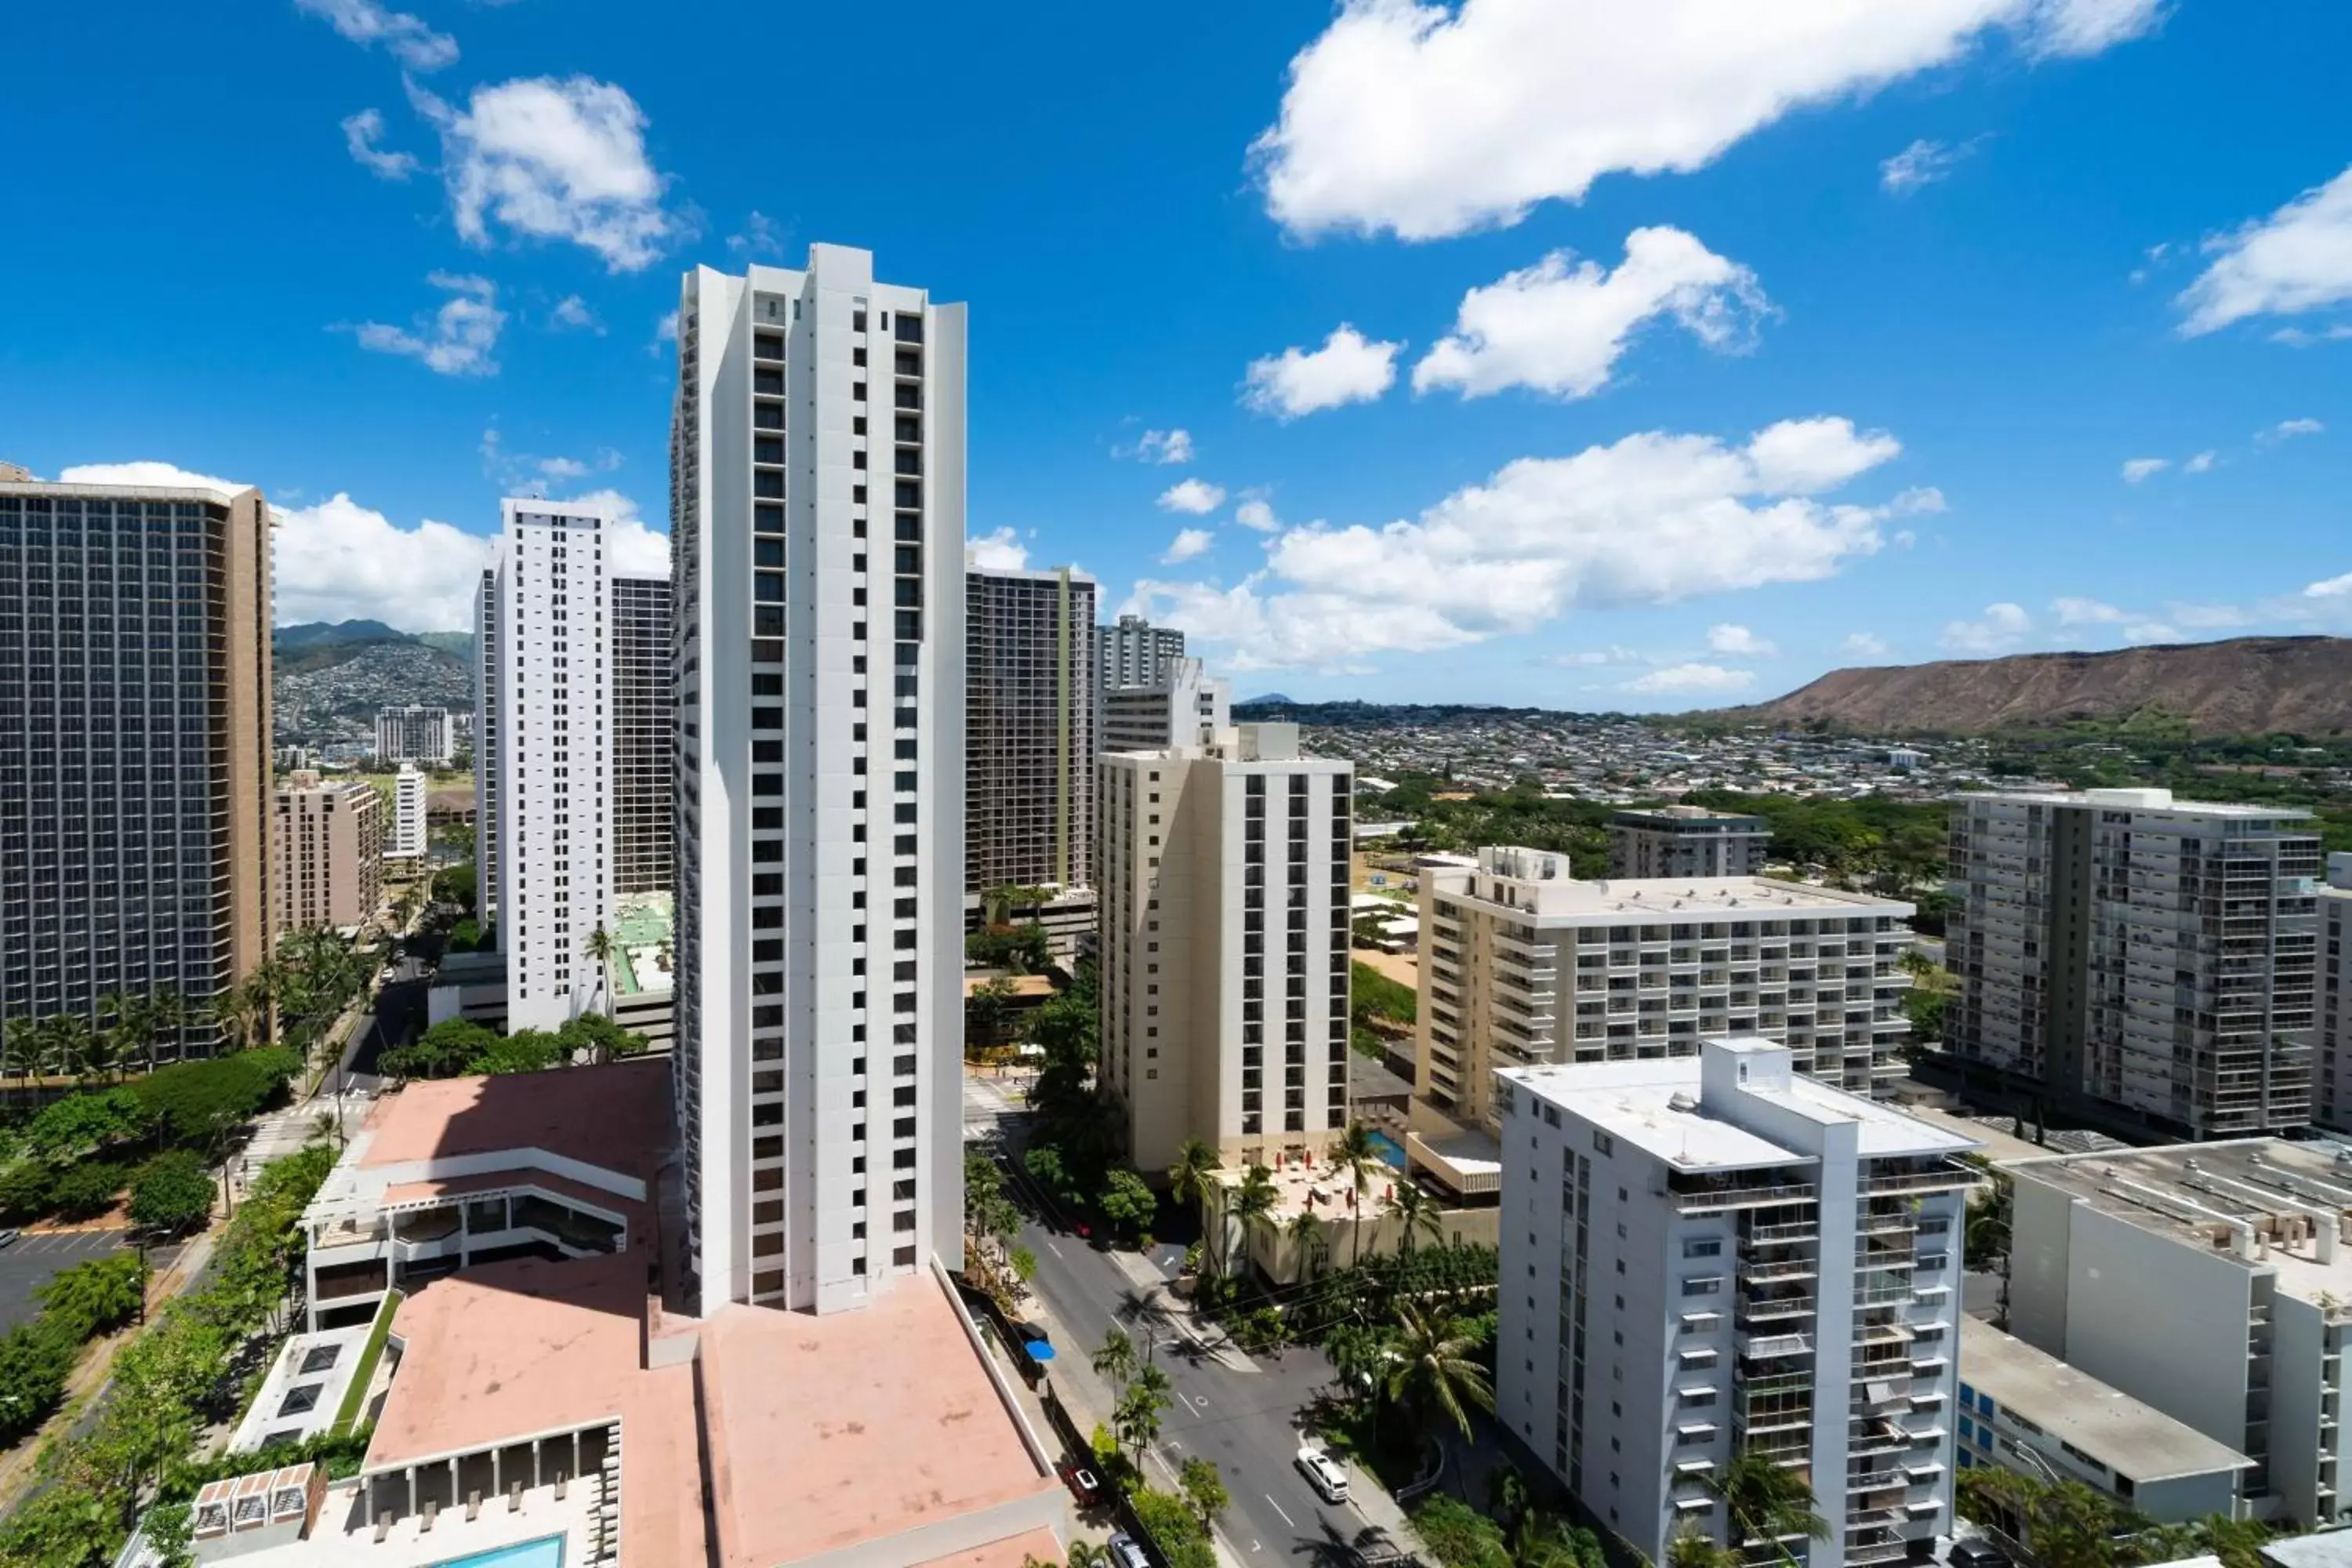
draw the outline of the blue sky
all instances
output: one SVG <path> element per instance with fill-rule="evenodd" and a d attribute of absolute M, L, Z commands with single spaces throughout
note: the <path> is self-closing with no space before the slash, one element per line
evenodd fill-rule
<path fill-rule="evenodd" d="M 2352 626 L 2352 123 L 2341 111 L 2352 9 L 2323 0 L 1470 0 L 1447 9 L 1400 0 L 1251 0 L 1166 16 L 1123 6 L 671 7 L 568 0 L 256 0 L 231 7 L 19 8 L 0 121 L 12 222 L 0 255 L 0 455 L 44 475 L 136 461 L 261 485 L 280 507 L 280 619 L 370 615 L 415 630 L 457 626 L 501 492 L 612 490 L 644 509 L 643 562 L 661 560 L 671 350 L 657 335 L 685 266 L 799 261 L 816 238 L 872 248 L 881 274 L 971 304 L 971 532 L 992 558 L 1082 564 L 1121 603 L 1182 623 L 1244 693 L 1669 710 L 1774 695 L 1839 665 Z"/>

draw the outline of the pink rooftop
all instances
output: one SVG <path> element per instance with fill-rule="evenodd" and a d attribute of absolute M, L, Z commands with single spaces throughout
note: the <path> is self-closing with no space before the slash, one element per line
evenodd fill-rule
<path fill-rule="evenodd" d="M 668 1064 L 666 1058 L 640 1058 L 604 1065 L 522 1074 L 414 1081 L 380 1101 L 370 1118 L 373 1141 L 360 1163 L 371 1168 L 531 1148 L 633 1174 L 648 1175 L 674 1138 Z"/>

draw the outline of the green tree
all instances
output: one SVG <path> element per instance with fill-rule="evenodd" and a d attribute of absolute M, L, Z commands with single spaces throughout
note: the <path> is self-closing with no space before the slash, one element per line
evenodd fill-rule
<path fill-rule="evenodd" d="M 1707 1480 L 1708 1489 L 1725 1503 L 1728 1520 L 1740 1533 L 1742 1543 L 1777 1547 L 1787 1540 L 1828 1541 L 1831 1526 L 1818 1514 L 1811 1487 L 1800 1472 L 1781 1467 L 1759 1450 L 1744 1449 L 1735 1455 L 1727 1466 Z"/>
<path fill-rule="evenodd" d="M 35 1291 L 47 1317 L 55 1319 L 58 1328 L 77 1344 L 126 1325 L 138 1314 L 143 1303 L 147 1268 L 139 1253 L 127 1251 L 90 1259 L 60 1271 Z"/>
<path fill-rule="evenodd" d="M 44 1107 L 23 1131 L 23 1146 L 29 1152 L 52 1160 L 77 1158 L 115 1143 L 144 1135 L 148 1131 L 137 1096 L 126 1089 L 66 1095 Z"/>
<path fill-rule="evenodd" d="M 1009 1265 L 1017 1280 L 1025 1285 L 1034 1279 L 1038 1265 L 1035 1254 L 1026 1247 L 1014 1247 L 1009 1254 Z"/>
<path fill-rule="evenodd" d="M 968 1044 L 981 1050 L 1003 1045 L 1012 1016 L 1013 987 L 1004 979 L 990 979 L 972 988 L 965 999 L 965 1031 Z"/>
<path fill-rule="evenodd" d="M 1283 1226 L 1284 1234 L 1290 1242 L 1298 1263 L 1297 1277 L 1299 1282 L 1309 1282 L 1319 1269 L 1324 1247 L 1322 1220 L 1311 1208 L 1303 1208 Z"/>
<path fill-rule="evenodd" d="M 1412 1515 L 1414 1531 L 1443 1568 L 1512 1568 L 1511 1557 L 1501 1526 L 1466 1503 L 1442 1492 L 1431 1495 Z"/>
<path fill-rule="evenodd" d="M 18 1015 L 5 1020 L 5 1031 L 0 1031 L 0 1066 L 7 1074 L 17 1078 L 28 1092 L 34 1078 L 39 1074 L 45 1059 L 46 1041 L 38 1019 Z"/>
<path fill-rule="evenodd" d="M 186 1151 L 167 1151 L 142 1165 L 134 1180 L 129 1215 L 133 1223 L 159 1231 L 174 1232 L 200 1226 L 210 1215 L 215 1189 L 212 1178 L 196 1154 Z"/>
<path fill-rule="evenodd" d="M 1198 1516 L 1203 1527 L 1211 1526 L 1218 1515 L 1230 1506 L 1231 1499 L 1215 1461 L 1194 1456 L 1184 1460 L 1179 1470 L 1179 1484 L 1181 1494 Z"/>
<path fill-rule="evenodd" d="M 58 1173 L 50 1184 L 49 1202 L 58 1215 L 68 1219 L 89 1219 L 110 1210 L 126 1184 L 128 1172 L 121 1163 L 93 1159 L 82 1161 Z"/>
<path fill-rule="evenodd" d="M 1129 1503 L 1139 1527 L 1158 1548 L 1170 1568 L 1215 1568 L 1217 1559 L 1207 1534 L 1192 1510 L 1181 1498 L 1143 1487 L 1130 1494 Z"/>
<path fill-rule="evenodd" d="M 496 1047 L 500 1037 L 482 1025 L 464 1018 L 449 1018 L 430 1026 L 416 1039 L 382 1053 L 378 1064 L 385 1073 L 399 1079 L 447 1077 L 466 1070 L 467 1064 Z"/>
<path fill-rule="evenodd" d="M 1124 1331 L 1114 1327 L 1108 1331 L 1103 1342 L 1093 1353 L 1091 1363 L 1094 1372 L 1108 1382 L 1122 1387 L 1133 1377 L 1139 1363 L 1133 1342 Z"/>
<path fill-rule="evenodd" d="M 503 1036 L 491 1036 L 488 1041 L 478 1046 L 458 1068 L 464 1074 L 506 1075 L 543 1071 L 562 1065 L 569 1055 L 558 1035 L 543 1030 L 526 1028 Z"/>
<path fill-rule="evenodd" d="M 600 1001 L 604 997 L 610 962 L 616 949 L 614 940 L 605 927 L 600 923 L 593 927 L 583 942 L 584 954 L 594 963 L 595 993 Z"/>
<path fill-rule="evenodd" d="M 478 896 L 477 869 L 470 858 L 435 872 L 431 885 L 432 896 L 436 902 L 458 906 L 469 913 L 475 910 Z"/>
<path fill-rule="evenodd" d="M 1166 1374 L 1149 1365 L 1137 1372 L 1118 1396 L 1114 1408 L 1113 1426 L 1124 1443 L 1133 1450 L 1136 1463 L 1140 1468 L 1145 1448 L 1158 1436 L 1161 1428 L 1160 1415 L 1170 1404 Z"/>
<path fill-rule="evenodd" d="M 1168 1172 L 1171 1195 L 1180 1204 L 1198 1202 L 1208 1190 L 1220 1165 L 1219 1157 L 1213 1146 L 1196 1137 L 1184 1141 Z"/>
<path fill-rule="evenodd" d="M 1418 1428 L 1427 1428 L 1441 1420 L 1456 1427 L 1466 1441 L 1470 1435 L 1469 1407 L 1492 1412 L 1495 1395 L 1486 1373 L 1475 1358 L 1480 1338 L 1465 1332 L 1452 1317 L 1429 1313 L 1408 1300 L 1396 1306 L 1397 1326 L 1385 1386 L 1388 1399 L 1408 1415 Z"/>
<path fill-rule="evenodd" d="M 1326 1154 L 1335 1171 L 1348 1178 L 1356 1200 L 1349 1215 L 1353 1236 L 1352 1262 L 1360 1267 L 1361 1260 L 1361 1232 L 1366 1215 L 1365 1199 L 1375 1174 L 1388 1170 L 1369 1127 L 1360 1121 L 1350 1121 Z"/>
<path fill-rule="evenodd" d="M 0 1442 L 12 1443 L 40 1426 L 62 1400 L 65 1383 L 80 1342 L 35 1322 L 19 1325 L 0 1337 Z"/>
<path fill-rule="evenodd" d="M 557 1032 L 557 1037 L 568 1052 L 585 1051 L 592 1062 L 601 1064 L 642 1055 L 651 1047 L 646 1035 L 625 1028 L 604 1014 L 588 1013 L 566 1021 Z"/>
<path fill-rule="evenodd" d="M 1227 1189 L 1224 1210 L 1227 1220 L 1238 1227 L 1244 1247 L 1247 1247 L 1259 1227 L 1271 1223 L 1271 1216 L 1279 1203 L 1279 1189 L 1273 1181 L 1271 1171 L 1261 1163 L 1252 1163 L 1244 1172 L 1240 1184 Z"/>
<path fill-rule="evenodd" d="M 1741 1568 L 1744 1560 L 1738 1552 L 1716 1542 L 1696 1523 L 1686 1523 L 1675 1533 L 1668 1545 L 1667 1568 Z"/>
<path fill-rule="evenodd" d="M 1422 1239 L 1436 1244 L 1443 1237 L 1442 1211 L 1438 1203 L 1412 1180 L 1399 1179 L 1393 1184 L 1388 1208 L 1401 1222 L 1398 1247 L 1401 1257 L 1411 1258 Z"/>
<path fill-rule="evenodd" d="M 1106 1188 L 1097 1202 L 1097 1207 L 1108 1221 L 1132 1229 L 1140 1229 L 1149 1226 L 1157 1213 L 1157 1199 L 1144 1181 L 1131 1170 L 1115 1169 L 1108 1173 Z"/>

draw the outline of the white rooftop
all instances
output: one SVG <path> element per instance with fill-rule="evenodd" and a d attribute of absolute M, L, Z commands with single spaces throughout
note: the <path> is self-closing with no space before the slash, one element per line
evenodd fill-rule
<path fill-rule="evenodd" d="M 1874 895 L 1756 876 L 1576 880 L 1569 876 L 1566 854 L 1499 847 L 1484 851 L 1462 895 L 1542 920 L 1579 920 L 1589 923 L 1624 917 L 1652 923 L 1746 918 L 1786 918 L 1811 915 L 1909 917 L 1915 906 Z M 1428 856 L 1423 866 L 1460 866 Z"/>
<path fill-rule="evenodd" d="M 2074 806 L 2102 806 L 2115 809 L 2165 812 L 2225 817 L 2275 819 L 2307 818 L 2312 813 L 2296 807 L 2252 804 L 2210 802 L 2178 799 L 2169 789 L 2156 787 L 2097 788 L 2081 791 L 2053 789 L 1984 790 L 1963 793 L 1959 798 Z"/>
<path fill-rule="evenodd" d="M 2251 1458 L 1991 1325 L 1961 1315 L 1958 1369 L 1961 1381 L 2093 1459 L 2137 1482 L 2252 1468 Z"/>

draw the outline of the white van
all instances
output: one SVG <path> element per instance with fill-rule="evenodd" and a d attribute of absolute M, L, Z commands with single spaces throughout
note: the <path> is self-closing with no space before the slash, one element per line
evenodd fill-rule
<path fill-rule="evenodd" d="M 1306 1475 L 1314 1489 L 1328 1504 L 1346 1503 L 1349 1494 L 1348 1478 L 1342 1467 L 1325 1451 L 1302 1444 L 1296 1456 L 1297 1466 Z"/>

